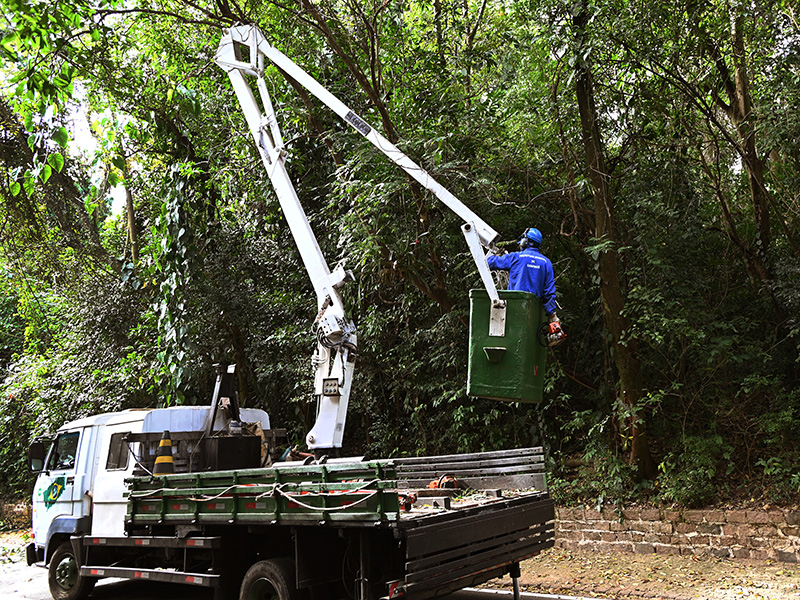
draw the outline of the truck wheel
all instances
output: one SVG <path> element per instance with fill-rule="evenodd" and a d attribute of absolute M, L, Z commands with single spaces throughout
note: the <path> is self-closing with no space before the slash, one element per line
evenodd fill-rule
<path fill-rule="evenodd" d="M 297 593 L 295 582 L 295 573 L 294 564 L 290 559 L 278 558 L 255 563 L 245 574 L 240 590 L 239 600 L 295 600 Z"/>
<path fill-rule="evenodd" d="M 78 564 L 70 541 L 64 541 L 55 551 L 51 559 L 48 572 L 48 582 L 51 595 L 54 600 L 82 600 L 88 597 L 95 585 L 96 579 L 79 576 Z"/>

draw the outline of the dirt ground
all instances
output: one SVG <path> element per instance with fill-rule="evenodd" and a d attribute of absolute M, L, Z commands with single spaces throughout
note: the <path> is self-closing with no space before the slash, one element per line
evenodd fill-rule
<path fill-rule="evenodd" d="M 617 554 L 609 554 L 552 549 L 523 563 L 520 584 L 523 591 L 550 594 L 616 599 L 683 600 L 800 600 L 800 565 L 764 561 L 719 559 L 711 557 Z M 507 577 L 492 583 L 510 587 L 510 579 Z"/>
<path fill-rule="evenodd" d="M 551 549 L 523 563 L 520 583 L 523 591 L 547 594 L 592 597 L 619 600 L 800 600 L 800 565 L 763 561 L 721 559 L 709 557 L 617 554 L 609 554 Z M 4 564 L 25 561 L 24 547 L 30 540 L 29 530 L 0 534 L 0 577 Z M 510 578 L 506 577 L 489 583 L 486 587 L 511 588 Z"/>
<path fill-rule="evenodd" d="M 24 547 L 32 541 L 30 530 L 22 530 L 20 531 L 8 532 L 0 533 L 0 565 L 10 562 L 17 562 L 25 559 Z"/>

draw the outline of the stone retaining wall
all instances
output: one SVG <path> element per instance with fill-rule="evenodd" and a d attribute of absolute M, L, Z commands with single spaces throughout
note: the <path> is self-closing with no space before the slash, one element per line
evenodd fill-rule
<path fill-rule="evenodd" d="M 592 550 L 604 552 L 678 554 L 703 554 L 721 557 L 772 560 L 795 563 L 800 562 L 800 510 L 679 510 L 648 508 L 629 508 L 618 512 L 613 509 L 596 510 L 585 508 L 557 508 L 556 527 L 556 546 L 568 549 Z M 32 509 L 28 503 L 0 503 L 0 520 L 6 527 L 21 528 L 30 527 Z"/>
<path fill-rule="evenodd" d="M 31 504 L 24 502 L 17 503 L 0 503 L 0 522 L 5 529 L 22 529 L 31 527 Z"/>
<path fill-rule="evenodd" d="M 600 511 L 584 508 L 557 508 L 556 545 L 563 548 L 610 552 L 676 554 L 701 554 L 733 558 L 748 558 L 797 563 L 800 559 L 800 511 L 768 510 L 676 510 L 651 508 L 623 509 L 620 513 L 610 508 Z"/>

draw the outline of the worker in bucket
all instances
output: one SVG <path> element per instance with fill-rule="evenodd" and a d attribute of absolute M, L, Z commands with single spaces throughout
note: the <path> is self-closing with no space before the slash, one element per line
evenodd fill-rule
<path fill-rule="evenodd" d="M 550 346 L 554 346 L 566 337 L 560 326 L 560 321 L 556 313 L 556 292 L 553 265 L 549 258 L 541 253 L 542 234 L 538 229 L 531 227 L 524 232 L 519 242 L 520 251 L 501 255 L 488 255 L 487 261 L 490 268 L 508 271 L 509 275 L 508 289 L 525 291 L 536 295 L 541 301 L 549 321 L 546 337 Z"/>

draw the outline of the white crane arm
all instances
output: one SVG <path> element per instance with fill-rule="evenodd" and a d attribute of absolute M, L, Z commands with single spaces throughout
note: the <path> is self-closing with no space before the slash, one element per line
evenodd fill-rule
<path fill-rule="evenodd" d="M 268 42 L 262 32 L 255 25 L 241 25 L 229 29 L 222 39 L 215 59 L 218 65 L 227 70 L 235 69 L 257 77 L 262 77 L 264 66 L 263 59 L 267 58 L 305 88 L 360 133 L 391 160 L 434 195 L 467 223 L 472 223 L 483 246 L 490 247 L 500 235 L 462 202 L 434 179 L 429 173 L 417 164 L 295 63 Z M 249 48 L 249 60 L 244 62 L 236 51 L 236 44 Z"/>
<path fill-rule="evenodd" d="M 256 25 L 240 25 L 228 29 L 221 39 L 215 60 L 228 74 L 307 271 L 317 296 L 319 312 L 316 322 L 318 329 L 318 347 L 313 360 L 315 368 L 315 392 L 319 399 L 317 422 L 305 439 L 311 449 L 341 447 L 348 401 L 351 387 L 356 345 L 355 327 L 345 316 L 344 308 L 337 288 L 353 277 L 340 266 L 331 273 L 285 168 L 286 152 L 277 119 L 264 78 L 265 60 L 269 60 L 320 100 L 366 138 L 377 148 L 466 222 L 462 229 L 482 280 L 492 301 L 492 313 L 490 319 L 490 335 L 504 335 L 505 307 L 499 296 L 490 273 L 482 247 L 491 249 L 500 235 L 422 168 L 302 69 L 268 42 Z M 245 77 L 254 77 L 260 98 L 260 105 Z"/>

